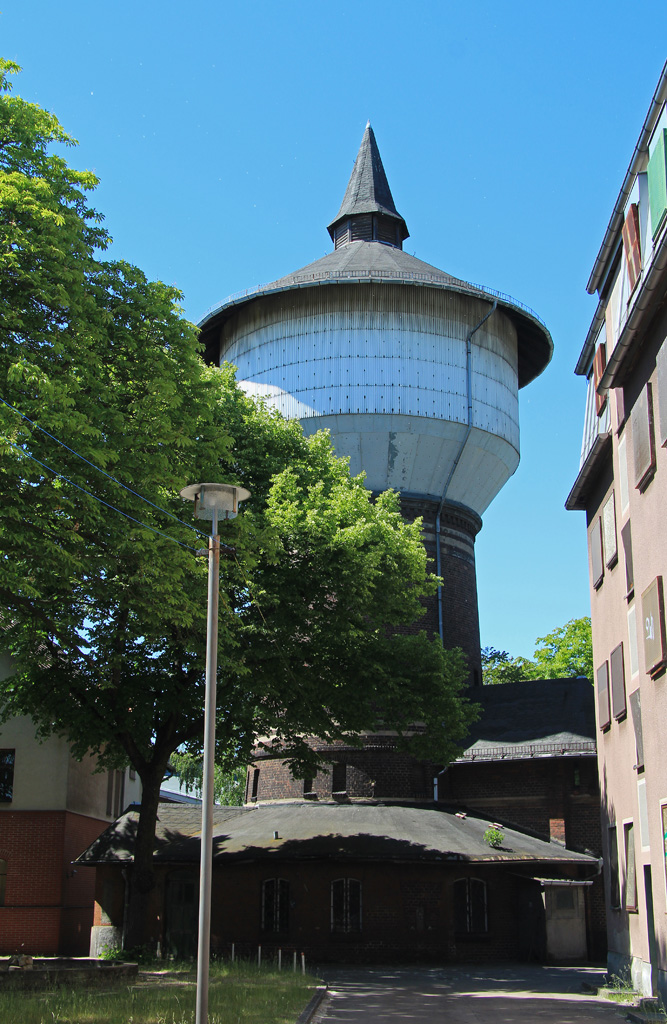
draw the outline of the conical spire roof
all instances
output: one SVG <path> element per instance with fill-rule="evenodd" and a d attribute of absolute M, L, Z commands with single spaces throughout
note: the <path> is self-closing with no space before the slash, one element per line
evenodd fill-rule
<path fill-rule="evenodd" d="M 373 130 L 369 121 L 366 126 L 354 166 L 341 206 L 335 218 L 327 227 L 333 240 L 336 227 L 342 220 L 366 214 L 379 214 L 399 222 L 401 226 L 400 235 L 402 240 L 408 237 L 408 229 L 403 217 L 397 212 L 382 162 Z"/>

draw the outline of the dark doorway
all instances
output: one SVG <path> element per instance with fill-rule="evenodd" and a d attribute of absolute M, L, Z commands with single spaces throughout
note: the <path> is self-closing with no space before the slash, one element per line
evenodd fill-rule
<path fill-rule="evenodd" d="M 165 953 L 179 959 L 189 959 L 196 956 L 198 924 L 198 901 L 199 879 L 197 873 L 187 869 L 173 871 L 167 878 L 165 898 Z"/>

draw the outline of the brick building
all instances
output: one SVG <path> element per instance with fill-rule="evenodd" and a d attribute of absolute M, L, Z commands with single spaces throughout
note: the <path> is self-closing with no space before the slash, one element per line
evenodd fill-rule
<path fill-rule="evenodd" d="M 596 679 L 603 836 L 605 852 L 609 967 L 613 973 L 627 975 L 646 996 L 658 992 L 667 1003 L 667 771 L 663 730 L 667 715 L 667 647 L 663 583 L 667 568 L 667 534 L 664 525 L 667 489 L 667 69 L 665 65 L 644 123 L 587 286 L 590 293 L 598 293 L 599 303 L 577 363 L 576 372 L 589 380 L 579 472 L 565 506 L 585 511 L 588 540 L 593 647 Z"/>
<path fill-rule="evenodd" d="M 77 869 L 71 862 L 140 794 L 139 782 L 127 772 L 95 773 L 95 761 L 90 757 L 79 763 L 72 757 L 65 739 L 51 736 L 40 743 L 35 736 L 35 726 L 29 718 L 16 717 L 0 726 L 0 954 L 14 953 L 88 955 L 94 900 L 94 880 L 90 872 Z M 2 662 L 0 670 L 8 671 L 9 664 Z"/>

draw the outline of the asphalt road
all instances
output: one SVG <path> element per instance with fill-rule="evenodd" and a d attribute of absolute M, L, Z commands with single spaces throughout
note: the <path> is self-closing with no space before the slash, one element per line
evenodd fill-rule
<path fill-rule="evenodd" d="M 434 968 L 359 968 L 323 967 L 316 972 L 329 984 L 329 992 L 312 1019 L 312 1024 L 425 1024 L 560 1024 L 618 1024 L 625 1017 L 621 1006 L 584 994 L 583 983 L 602 985 L 605 973 L 603 968 L 512 965 L 492 966 L 461 965 L 456 967 Z"/>

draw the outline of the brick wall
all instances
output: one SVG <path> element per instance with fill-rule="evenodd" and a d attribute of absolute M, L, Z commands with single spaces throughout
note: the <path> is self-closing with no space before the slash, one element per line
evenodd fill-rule
<path fill-rule="evenodd" d="M 89 869 L 75 869 L 70 861 L 85 849 L 106 826 L 106 822 L 63 811 L 3 811 L 0 817 L 0 857 L 7 862 L 5 905 L 0 908 L 0 953 L 7 954 L 19 951 L 47 955 L 87 955 L 94 891 L 94 873 Z"/>

